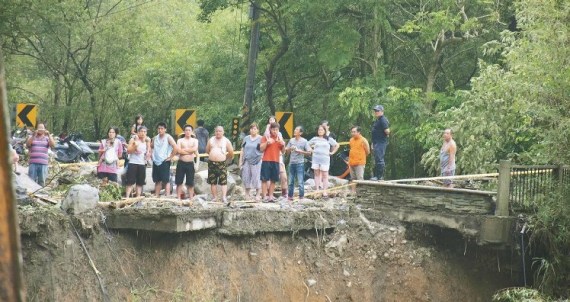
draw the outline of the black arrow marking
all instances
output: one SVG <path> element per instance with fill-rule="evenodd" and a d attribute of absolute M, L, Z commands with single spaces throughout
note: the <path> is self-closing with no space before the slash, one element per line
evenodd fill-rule
<path fill-rule="evenodd" d="M 283 137 L 283 138 L 288 139 L 289 139 L 292 137 L 292 133 L 289 133 L 288 129 L 285 128 L 285 126 L 289 119 L 292 115 L 292 113 L 283 113 L 283 114 L 280 120 L 279 119 L 280 128 L 284 130 Z"/>
<path fill-rule="evenodd" d="M 29 127 L 34 127 L 35 125 L 29 120 L 27 115 L 35 108 L 35 105 L 27 105 L 18 113 L 18 117 L 22 122 L 22 123 Z"/>
<path fill-rule="evenodd" d="M 183 127 L 187 124 L 187 120 L 193 115 L 194 111 L 195 110 L 186 110 L 180 117 L 177 121 L 176 121 L 180 128 L 183 129 L 185 128 Z"/>

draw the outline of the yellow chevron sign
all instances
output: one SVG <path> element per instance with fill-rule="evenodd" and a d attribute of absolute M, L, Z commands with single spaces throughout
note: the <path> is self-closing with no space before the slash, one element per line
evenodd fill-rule
<path fill-rule="evenodd" d="M 197 119 L 197 115 L 196 110 L 190 109 L 177 109 L 175 110 L 174 123 L 174 135 L 178 135 L 184 132 L 184 125 L 188 124 L 190 125 L 195 129 L 196 129 L 197 123 L 196 124 Z"/>
<path fill-rule="evenodd" d="M 16 124 L 18 128 L 27 127 L 31 127 L 35 128 L 37 124 L 37 120 L 38 106 L 33 104 L 16 104 Z"/>
<path fill-rule="evenodd" d="M 288 139 L 292 138 L 293 136 L 294 125 L 293 120 L 293 112 L 276 112 L 276 119 L 277 121 L 280 125 L 280 131 L 282 132 L 283 138 Z"/>

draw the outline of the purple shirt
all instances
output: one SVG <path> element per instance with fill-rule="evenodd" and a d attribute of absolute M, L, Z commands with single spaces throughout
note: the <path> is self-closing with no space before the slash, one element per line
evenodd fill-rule
<path fill-rule="evenodd" d="M 49 138 L 45 136 L 40 137 L 34 136 L 32 140 L 30 151 L 30 158 L 29 163 L 48 165 Z"/>

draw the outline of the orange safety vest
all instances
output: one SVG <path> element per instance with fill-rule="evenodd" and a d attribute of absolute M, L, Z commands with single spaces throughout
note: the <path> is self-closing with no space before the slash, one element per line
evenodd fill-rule
<path fill-rule="evenodd" d="M 349 154 L 349 166 L 365 165 L 367 156 L 365 146 L 365 142 L 367 142 L 366 138 L 361 136 L 357 138 L 352 137 L 349 142 L 350 149 Z"/>

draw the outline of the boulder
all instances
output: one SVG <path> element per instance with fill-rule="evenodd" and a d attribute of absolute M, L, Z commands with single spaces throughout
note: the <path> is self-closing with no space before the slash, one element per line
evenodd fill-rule
<path fill-rule="evenodd" d="M 82 213 L 94 209 L 97 205 L 99 198 L 98 189 L 89 185 L 81 184 L 79 185 L 74 185 L 69 189 L 67 194 L 63 201 L 61 206 L 63 210 L 69 213 L 76 214 Z"/>
<path fill-rule="evenodd" d="M 348 180 L 339 178 L 338 177 L 330 176 L 329 177 L 329 185 L 336 186 L 341 186 L 346 185 L 350 182 Z"/>
<path fill-rule="evenodd" d="M 314 189 L 315 185 L 315 183 L 314 179 L 310 178 L 305 181 L 305 189 L 312 188 L 310 189 Z"/>
<path fill-rule="evenodd" d="M 83 165 L 79 168 L 79 172 L 78 173 L 80 177 L 85 176 L 92 175 L 96 175 L 97 173 L 97 167 L 98 166 L 89 164 L 87 165 Z"/>
<path fill-rule="evenodd" d="M 34 192 L 42 188 L 42 187 L 30 178 L 27 173 L 28 173 L 28 169 L 24 167 L 20 166 L 19 165 L 17 170 L 18 174 L 14 174 L 14 179 L 13 177 L 14 183 L 16 188 L 20 187 L 24 189 L 29 193 Z"/>

